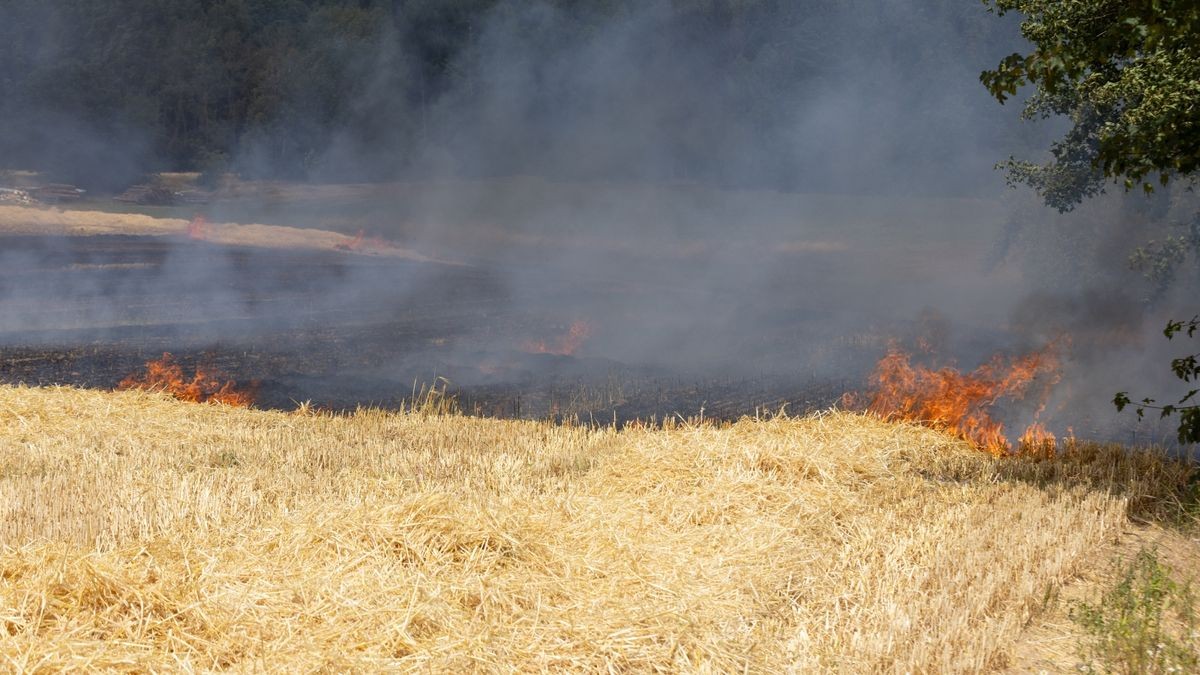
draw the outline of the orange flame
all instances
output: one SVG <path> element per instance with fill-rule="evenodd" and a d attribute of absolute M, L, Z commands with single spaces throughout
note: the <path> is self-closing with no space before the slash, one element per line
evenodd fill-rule
<path fill-rule="evenodd" d="M 1022 453 L 1050 456 L 1054 455 L 1057 447 L 1058 441 L 1055 435 L 1047 431 L 1045 427 L 1039 422 L 1033 422 L 1019 438 L 1019 448 Z"/>
<path fill-rule="evenodd" d="M 1039 351 L 1012 359 L 997 356 L 968 374 L 949 367 L 934 369 L 912 364 L 910 355 L 893 344 L 877 365 L 870 379 L 873 387 L 867 397 L 866 410 L 888 418 L 919 422 L 948 432 L 971 443 L 980 449 L 998 456 L 1013 452 L 1002 424 L 991 416 L 991 409 L 1001 399 L 1024 400 L 1033 390 L 1039 394 L 1039 414 L 1051 389 L 1060 379 L 1057 345 L 1053 343 Z M 1021 438 L 1021 448 L 1041 449 L 1053 448 L 1054 437 L 1036 422 Z M 852 394 L 844 397 L 844 402 L 852 406 L 861 399 Z"/>
<path fill-rule="evenodd" d="M 204 215 L 196 215 L 189 223 L 187 229 L 187 234 L 189 238 L 196 240 L 205 240 L 208 236 L 208 221 Z"/>
<path fill-rule="evenodd" d="M 533 340 L 525 342 L 522 346 L 522 350 L 531 353 L 570 356 L 575 354 L 592 334 L 592 327 L 587 321 L 577 320 L 571 323 L 566 333 L 551 342 L 543 340 Z"/>
<path fill-rule="evenodd" d="M 348 240 L 335 246 L 337 250 L 370 253 L 376 253 L 393 247 L 391 243 L 379 236 L 367 236 L 365 229 L 359 229 L 353 238 L 347 238 Z"/>
<path fill-rule="evenodd" d="M 180 400 L 198 403 L 216 403 L 240 407 L 249 407 L 255 400 L 257 386 L 239 387 L 236 382 L 226 379 L 218 372 L 197 366 L 190 381 L 185 375 L 182 368 L 170 353 L 164 353 L 162 359 L 146 362 L 145 373 L 128 376 L 118 384 L 117 390 L 139 389 L 166 392 Z"/>
<path fill-rule="evenodd" d="M 345 246 L 348 250 L 352 250 L 356 251 L 361 249 L 364 243 L 365 237 L 365 230 L 359 229 L 355 237 L 347 244 Z"/>

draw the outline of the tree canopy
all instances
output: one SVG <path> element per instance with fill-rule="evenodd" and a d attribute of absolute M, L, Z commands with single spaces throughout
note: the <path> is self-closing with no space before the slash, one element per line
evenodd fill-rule
<path fill-rule="evenodd" d="M 1023 109 L 1026 118 L 1067 116 L 1072 124 L 1064 137 L 1051 146 L 1053 161 L 1041 165 L 1012 159 L 1007 164 L 1011 181 L 1029 184 L 1042 195 L 1047 204 L 1065 211 L 1103 190 L 1106 181 L 1122 181 L 1127 189 L 1140 185 L 1147 192 L 1154 191 L 1153 176 L 1163 185 L 1180 178 L 1194 188 L 1200 169 L 1200 0 L 991 0 L 998 13 L 1018 12 L 1025 17 L 1020 30 L 1032 46 L 1028 53 L 1014 53 L 981 75 L 981 81 L 1001 104 L 1028 83 L 1036 88 Z M 1200 212 L 1181 228 L 1178 236 L 1134 252 L 1131 262 L 1152 277 L 1167 278 L 1189 257 L 1200 256 Z M 1113 401 L 1119 411 L 1132 404 L 1141 418 L 1147 409 L 1157 409 L 1163 417 L 1179 414 L 1178 440 L 1182 443 L 1200 442 L 1200 407 L 1195 404 L 1197 389 L 1166 403 L 1150 397 L 1134 402 L 1126 392 L 1118 392 Z M 1189 385 L 1200 379 L 1199 354 L 1172 359 L 1172 374 Z M 1169 322 L 1163 334 L 1169 339 L 1181 333 L 1192 339 L 1200 327 L 1200 319 Z"/>
<path fill-rule="evenodd" d="M 1018 12 L 1025 17 L 1020 30 L 1033 47 L 1026 54 L 1013 53 L 980 77 L 987 88 L 1002 104 L 1026 83 L 1037 87 L 1023 111 L 1026 117 L 1068 116 L 1073 124 L 1065 137 L 1051 147 L 1055 161 L 1041 166 L 1015 160 L 1009 164 L 1012 177 L 1037 189 L 1050 205 L 1066 211 L 1082 199 L 1097 193 L 1106 179 L 1113 178 L 1150 188 L 1153 173 L 1163 185 L 1173 176 L 1193 176 L 1200 167 L 1200 2 L 1193 0 L 993 0 L 998 13 Z"/>

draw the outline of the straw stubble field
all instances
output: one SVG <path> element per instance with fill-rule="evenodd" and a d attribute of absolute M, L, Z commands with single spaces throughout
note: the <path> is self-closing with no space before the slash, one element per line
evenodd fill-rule
<path fill-rule="evenodd" d="M 918 672 L 987 670 L 1012 664 L 1019 634 L 1057 587 L 1090 564 L 1126 525 L 1130 509 L 1149 510 L 1187 475 L 1185 469 L 1148 455 L 1116 455 L 1115 450 L 1081 445 L 1069 459 L 996 461 L 938 432 L 844 413 L 623 431 L 417 413 L 293 414 L 180 403 L 152 393 L 0 387 L 0 654 L 4 669 L 52 671 L 61 669 L 289 671 L 783 671 Z"/>

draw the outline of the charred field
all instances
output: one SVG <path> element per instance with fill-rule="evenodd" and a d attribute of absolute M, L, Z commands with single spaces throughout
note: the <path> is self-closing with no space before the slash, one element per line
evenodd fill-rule
<path fill-rule="evenodd" d="M 749 368 L 698 370 L 671 364 L 617 360 L 590 346 L 614 338 L 603 322 L 586 314 L 637 291 L 669 307 L 691 291 L 621 282 L 574 281 L 552 269 L 525 275 L 516 301 L 509 283 L 513 270 L 490 264 L 449 264 L 390 259 L 352 252 L 225 246 L 181 237 L 120 235 L 55 237 L 17 235 L 3 237 L 5 264 L 0 271 L 0 383 L 111 389 L 167 352 L 186 370 L 201 367 L 255 389 L 257 408 L 291 410 L 302 404 L 335 411 L 366 407 L 396 408 L 423 386 L 445 385 L 467 413 L 502 418 L 572 419 L 614 424 L 677 415 L 732 419 L 761 410 L 809 411 L 829 407 L 862 377 L 879 346 L 870 340 L 823 336 L 820 309 L 774 323 L 774 331 L 745 347 Z M 820 344 L 822 359 L 840 358 L 837 377 L 805 371 L 803 363 L 787 371 L 753 366 L 766 355 L 786 351 L 794 338 Z M 620 329 L 670 318 L 652 311 L 640 317 L 622 317 Z M 572 329 L 585 332 L 572 341 Z"/>
<path fill-rule="evenodd" d="M 971 427 L 982 413 L 993 436 L 1013 444 L 1028 426 L 1054 434 L 1131 443 L 1162 443 L 1162 430 L 1119 415 L 1096 393 L 1118 385 L 1091 380 L 1088 362 L 1069 353 L 1123 335 L 1072 323 L 1070 311 L 1020 311 L 1032 285 L 1017 266 L 987 262 L 1005 227 L 1004 210 L 990 200 L 878 197 L 571 184 L 510 180 L 357 186 L 251 185 L 206 209 L 206 219 L 190 221 L 187 208 L 153 215 L 92 207 L 0 210 L 0 383 L 113 389 L 167 355 L 185 380 L 200 372 L 253 392 L 254 405 L 265 410 L 399 408 L 429 386 L 451 393 L 464 412 L 479 416 L 608 424 L 695 417 L 728 420 L 783 409 L 797 415 L 844 405 L 846 395 L 865 391 L 896 346 L 912 354 L 912 370 L 895 373 L 939 400 L 967 387 L 981 396 L 950 415 Z M 989 364 L 1041 352 L 1051 344 L 1063 347 L 1031 381 L 1015 387 L 989 376 Z M 900 405 L 908 418 L 942 420 L 940 405 Z M 894 413 L 897 399 L 884 397 L 873 407 Z"/>

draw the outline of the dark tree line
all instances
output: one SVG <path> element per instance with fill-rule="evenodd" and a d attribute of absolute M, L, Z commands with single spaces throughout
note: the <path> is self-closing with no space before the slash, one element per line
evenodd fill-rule
<path fill-rule="evenodd" d="M 980 65 L 1006 52 L 1013 32 L 991 22 L 979 5 L 948 0 L 914 0 L 909 3 L 771 0 L 543 0 L 0 0 L 0 168 L 34 168 L 80 182 L 121 181 L 146 170 L 236 171 L 269 177 L 371 179 L 437 163 L 439 151 L 467 172 L 561 172 L 567 168 L 604 177 L 642 166 L 652 175 L 730 181 L 735 174 L 752 183 L 796 182 L 830 150 L 778 142 L 780 137 L 804 137 L 793 126 L 808 123 L 807 108 L 824 94 L 852 82 L 866 91 L 900 92 L 854 105 L 865 139 L 890 137 L 879 152 L 935 155 L 948 126 L 967 134 L 964 120 L 996 114 L 961 101 Z M 656 132 L 648 150 L 600 153 L 593 163 L 574 161 L 624 128 L 632 134 Z M 946 88 L 947 69 L 962 86 L 950 101 L 929 92 Z M 517 152 L 516 146 L 556 148 L 556 152 Z M 899 117 L 915 122 L 879 129 Z"/>
<path fill-rule="evenodd" d="M 0 151 L 8 163 L 62 171 L 81 156 L 88 165 L 128 157 L 134 168 L 214 169 L 228 161 L 238 144 L 255 135 L 266 140 L 282 165 L 301 163 L 331 129 L 351 121 L 347 101 L 368 81 L 371 59 L 391 17 L 385 3 L 248 0 L 77 0 L 73 1 L 15 0 L 7 2 L 6 21 L 0 24 L 0 96 L 4 127 L 0 134 Z"/>

